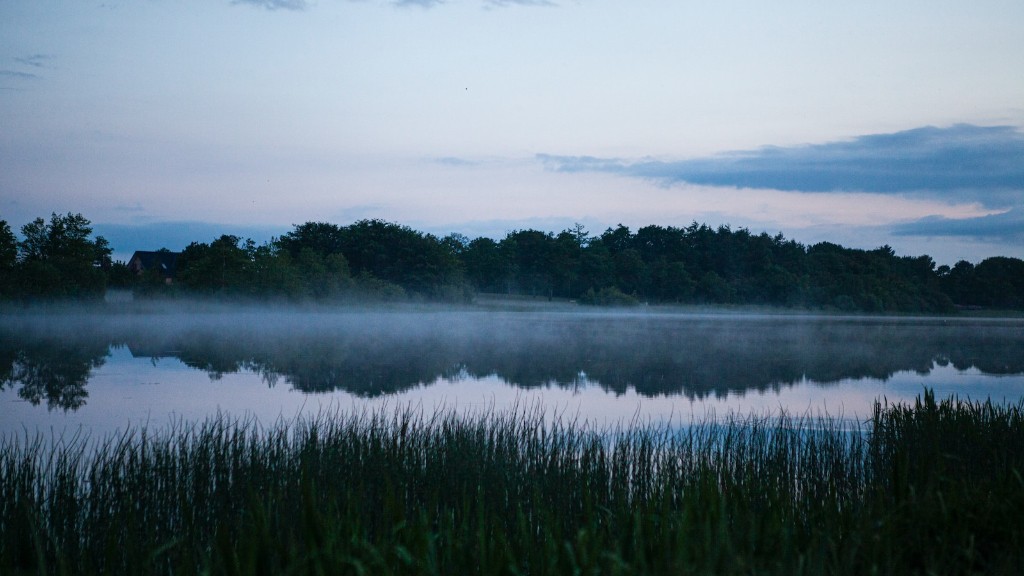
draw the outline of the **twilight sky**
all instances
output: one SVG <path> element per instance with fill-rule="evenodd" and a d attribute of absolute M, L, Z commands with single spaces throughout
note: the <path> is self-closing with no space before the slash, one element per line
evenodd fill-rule
<path fill-rule="evenodd" d="M 931 254 L 940 264 L 999 255 L 1024 257 L 1024 6 L 1020 0 L 917 0 L 848 2 L 729 0 L 717 2 L 626 0 L 1 0 L 0 5 L 0 216 L 16 230 L 36 216 L 80 211 L 125 260 L 134 249 L 179 248 L 229 232 L 264 241 L 310 219 L 345 224 L 361 218 L 382 218 L 434 233 L 500 236 L 527 227 L 556 232 L 579 221 L 596 234 L 608 226 L 687 225 L 694 221 L 784 234 L 806 244 L 826 240 L 864 249 L 890 244 L 901 255 Z"/>

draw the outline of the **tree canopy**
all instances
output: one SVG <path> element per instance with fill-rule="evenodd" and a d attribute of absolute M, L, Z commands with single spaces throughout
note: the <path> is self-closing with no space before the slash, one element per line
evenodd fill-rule
<path fill-rule="evenodd" d="M 17 242 L 5 220 L 0 222 L 0 269 L 4 270 L 3 294 L 7 297 L 57 299 L 86 299 L 102 297 L 106 286 L 106 269 L 111 266 L 110 256 L 112 251 L 107 241 L 101 236 L 92 238 L 91 222 L 79 214 L 60 215 L 53 213 L 48 223 L 41 217 L 21 227 L 22 240 Z"/>
<path fill-rule="evenodd" d="M 994 256 L 975 265 L 965 261 L 939 268 L 930 256 L 898 256 L 889 245 L 870 250 L 850 248 L 827 242 L 806 246 L 779 234 L 751 233 L 748 229 L 692 223 L 684 227 L 648 225 L 634 231 L 622 224 L 593 235 L 580 225 L 555 233 L 531 229 L 512 230 L 500 240 L 454 234 L 442 238 L 383 220 L 361 220 L 345 226 L 326 222 L 307 222 L 264 244 L 226 234 L 207 242 L 194 241 L 177 257 L 175 283 L 167 287 L 162 279 L 131 275 L 123 263 L 110 262 L 111 248 L 103 237 L 91 238 L 91 223 L 79 214 L 53 215 L 48 223 L 40 217 L 22 227 L 20 242 L 5 221 L 0 221 L 0 296 L 7 298 L 97 298 L 107 284 L 128 285 L 145 294 L 193 294 L 219 297 L 282 298 L 292 300 L 401 299 L 467 301 L 480 292 L 547 298 L 575 299 L 582 303 L 618 305 L 637 303 L 737 304 L 869 312 L 951 312 L 960 307 L 1024 309 L 1024 260 Z"/>

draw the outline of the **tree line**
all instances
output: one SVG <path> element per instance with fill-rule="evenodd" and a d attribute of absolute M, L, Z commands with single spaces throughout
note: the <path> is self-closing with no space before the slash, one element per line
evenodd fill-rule
<path fill-rule="evenodd" d="M 344 226 L 323 222 L 307 222 L 264 244 L 226 234 L 208 242 L 192 242 L 177 258 L 174 281 L 170 286 L 153 270 L 137 276 L 123 263 L 111 261 L 112 248 L 102 236 L 93 238 L 90 222 L 77 213 L 37 219 L 21 228 L 23 240 L 17 239 L 6 222 L 0 220 L 0 295 L 8 299 L 101 298 L 107 287 L 126 287 L 147 295 L 191 295 L 298 300 L 396 300 L 469 301 L 478 292 L 576 300 L 584 304 L 625 305 L 640 303 L 735 304 L 875 312 L 951 312 L 960 307 L 1024 309 L 1024 260 L 1007 257 L 989 257 L 976 265 L 966 261 L 939 267 L 930 256 L 897 256 L 889 245 L 866 251 L 823 242 L 807 246 L 782 236 L 696 223 L 683 227 L 649 225 L 632 231 L 623 224 L 594 236 L 580 225 L 555 233 L 529 229 L 511 231 L 501 240 L 452 234 L 440 237 L 381 220 L 363 220 Z"/>
<path fill-rule="evenodd" d="M 103 236 L 93 238 L 91 223 L 79 213 L 62 215 L 53 214 L 49 222 L 40 217 L 21 227 L 22 240 L 18 240 L 5 220 L 0 220 L 0 297 L 7 299 L 91 299 L 102 298 L 110 277 L 112 248 Z"/>

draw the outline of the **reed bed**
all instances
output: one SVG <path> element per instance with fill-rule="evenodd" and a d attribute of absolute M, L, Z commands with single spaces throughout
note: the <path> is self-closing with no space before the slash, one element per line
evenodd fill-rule
<path fill-rule="evenodd" d="M 856 429 L 827 417 L 756 416 L 706 421 L 684 428 L 636 425 L 610 430 L 550 418 L 537 409 L 471 415 L 407 410 L 327 414 L 263 428 L 256 423 L 221 417 L 152 434 L 142 428 L 97 444 L 78 439 L 62 442 L 5 438 L 0 447 L 0 574 L 916 574 L 1020 573 L 1024 565 L 1024 406 L 947 399 L 938 403 L 928 391 L 912 405 L 878 403 L 871 418 Z"/>

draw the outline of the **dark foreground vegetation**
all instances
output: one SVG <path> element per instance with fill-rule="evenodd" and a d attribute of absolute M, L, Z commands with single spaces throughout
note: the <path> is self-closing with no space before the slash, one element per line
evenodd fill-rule
<path fill-rule="evenodd" d="M 467 301 L 480 292 L 574 299 L 584 304 L 623 305 L 642 303 L 740 304 L 871 312 L 950 312 L 960 308 L 1024 309 L 1024 260 L 994 256 L 975 265 L 967 261 L 937 267 L 931 256 L 897 256 L 890 246 L 869 250 L 847 248 L 827 242 L 806 246 L 778 235 L 696 224 L 685 227 L 645 226 L 634 232 L 622 225 L 594 236 L 579 226 L 557 233 L 517 229 L 499 241 L 453 234 L 442 238 L 381 220 L 363 220 L 346 226 L 310 221 L 263 245 L 226 234 L 209 242 L 195 241 L 178 256 L 173 274 L 152 269 L 137 276 L 123 263 L 110 261 L 111 248 L 103 237 L 91 238 L 91 223 L 79 214 L 53 215 L 49 223 L 40 218 L 21 228 L 23 240 L 17 240 L 7 223 L 0 220 L 0 297 L 27 300 L 100 298 L 108 287 L 130 288 L 138 295 L 175 297 L 181 295 L 300 301 L 418 300 Z"/>
<path fill-rule="evenodd" d="M 720 423 L 709 421 L 681 431 L 636 425 L 617 430 L 595 430 L 528 411 L 467 416 L 410 412 L 329 415 L 267 429 L 223 418 L 154 435 L 140 429 L 93 447 L 78 439 L 49 447 L 48 441 L 3 439 L 0 451 L 0 572 L 7 574 L 155 573 L 195 574 L 1017 574 L 1024 568 L 1024 407 L 936 399 L 928 393 L 914 405 L 879 405 L 860 431 L 825 417 L 757 417 Z"/>

